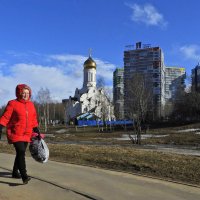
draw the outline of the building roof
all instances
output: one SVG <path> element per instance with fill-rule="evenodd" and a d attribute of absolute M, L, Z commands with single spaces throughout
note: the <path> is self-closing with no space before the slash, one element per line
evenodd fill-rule
<path fill-rule="evenodd" d="M 92 69 L 92 68 L 96 69 L 96 63 L 91 57 L 90 55 L 89 57 L 84 63 L 84 68 L 88 69 Z"/>

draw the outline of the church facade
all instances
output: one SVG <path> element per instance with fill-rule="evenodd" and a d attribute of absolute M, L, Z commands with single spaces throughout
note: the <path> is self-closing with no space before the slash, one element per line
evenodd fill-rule
<path fill-rule="evenodd" d="M 69 99 L 63 99 L 63 103 L 65 107 L 66 117 L 66 123 L 69 124 L 69 122 L 73 122 L 80 119 L 93 120 L 109 120 L 114 119 L 113 111 L 113 107 L 112 103 L 109 99 L 105 94 L 105 93 L 102 87 L 100 89 L 96 87 L 96 63 L 92 58 L 90 54 L 89 58 L 84 62 L 83 68 L 84 66 L 83 73 L 83 85 L 81 89 L 76 88 L 75 93 L 73 97 L 70 96 Z"/>

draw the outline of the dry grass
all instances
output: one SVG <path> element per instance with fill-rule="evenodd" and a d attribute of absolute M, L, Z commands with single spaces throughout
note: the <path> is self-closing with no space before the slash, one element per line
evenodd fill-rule
<path fill-rule="evenodd" d="M 137 173 L 170 180 L 179 181 L 192 184 L 200 185 L 200 157 L 180 155 L 160 152 L 137 149 L 133 147 L 111 146 L 78 145 L 54 144 L 48 144 L 50 151 L 50 159 L 58 161 L 63 162 L 73 163 L 83 165 L 88 165 L 96 167 L 105 168 L 124 171 L 126 172 Z M 13 145 L 9 145 L 4 142 L 0 142 L 0 152 L 14 153 Z M 27 150 L 28 155 L 30 155 Z"/>
<path fill-rule="evenodd" d="M 169 154 L 160 152 L 137 149 L 132 147 L 108 146 L 96 146 L 74 145 L 49 145 L 51 151 L 51 158 L 61 161 L 81 164 L 88 165 L 105 168 L 143 174 L 157 177 L 186 182 L 200 185 L 200 157 Z"/>
<path fill-rule="evenodd" d="M 121 135 L 127 134 L 128 136 L 128 133 L 133 134 L 133 132 L 129 127 L 128 131 L 123 130 L 122 128 L 117 130 L 116 128 L 113 132 L 106 131 L 108 132 L 99 133 L 97 127 L 93 127 L 79 128 L 77 130 L 73 127 L 68 128 L 61 126 L 59 127 L 51 127 L 48 132 L 54 134 L 55 138 L 47 138 L 45 139 L 49 142 L 61 142 L 65 141 L 70 142 L 82 142 L 86 141 L 102 143 L 103 144 L 107 143 L 108 144 L 116 144 L 120 145 L 127 144 L 131 145 L 131 141 L 120 140 L 116 140 L 116 138 L 119 138 L 123 136 Z M 195 123 L 197 124 L 190 124 L 170 127 L 158 128 L 152 127 L 152 129 L 150 125 L 150 128 L 147 134 L 156 135 L 168 135 L 166 136 L 157 138 L 153 137 L 143 140 L 142 139 L 142 144 L 166 144 L 183 145 L 200 146 L 200 134 L 195 134 L 195 131 L 187 132 L 188 133 L 181 132 L 177 132 L 185 129 L 200 128 L 200 123 Z M 58 133 L 55 132 L 59 129 L 65 129 L 66 131 L 64 134 Z"/>
<path fill-rule="evenodd" d="M 136 146 L 132 145 L 130 141 L 120 141 L 115 139 L 129 132 L 122 130 L 116 130 L 112 132 L 107 132 L 99 133 L 97 128 L 86 127 L 85 129 L 81 128 L 77 130 L 71 127 L 67 129 L 63 126 L 49 128 L 48 134 L 53 134 L 56 137 L 50 138 L 46 137 L 50 151 L 50 159 L 58 161 L 78 164 L 123 171 L 127 172 L 140 174 L 177 181 L 193 184 L 200 185 L 200 157 L 185 155 L 181 155 L 169 153 L 164 153 L 151 150 L 140 149 Z M 179 133 L 176 131 L 187 129 L 196 128 L 200 127 L 200 124 L 187 124 L 187 125 L 157 128 L 150 128 L 147 134 L 158 135 L 168 135 L 167 137 L 157 138 L 149 138 L 145 140 L 142 140 L 142 144 L 166 144 L 198 146 L 200 145 L 200 135 L 195 134 L 194 132 L 188 133 Z M 93 143 L 97 142 L 101 144 L 101 145 L 83 145 L 53 144 L 49 142 L 79 142 L 88 141 Z M 7 143 L 0 141 L 0 152 L 14 153 L 14 149 L 12 145 L 8 145 Z M 67 132 L 61 134 L 56 131 L 63 129 Z M 115 144 L 115 146 L 107 145 L 102 145 L 104 143 L 111 144 Z M 27 150 L 27 153 L 30 157 L 30 154 Z"/>

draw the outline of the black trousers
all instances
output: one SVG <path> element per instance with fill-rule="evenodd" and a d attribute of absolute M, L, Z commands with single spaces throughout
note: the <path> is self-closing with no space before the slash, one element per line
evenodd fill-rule
<path fill-rule="evenodd" d="M 16 155 L 13 168 L 13 173 L 17 172 L 19 170 L 20 173 L 22 177 L 22 179 L 26 179 L 27 177 L 26 165 L 25 158 L 25 154 L 28 143 L 26 142 L 17 142 L 13 143 L 14 146 L 16 151 Z"/>

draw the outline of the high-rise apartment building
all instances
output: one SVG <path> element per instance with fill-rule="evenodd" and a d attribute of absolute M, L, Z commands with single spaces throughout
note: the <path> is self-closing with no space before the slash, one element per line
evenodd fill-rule
<path fill-rule="evenodd" d="M 173 110 L 173 103 L 176 101 L 182 100 L 179 98 L 179 94 L 184 91 L 185 87 L 185 79 L 186 75 L 185 68 L 181 67 L 175 67 L 177 66 L 170 67 L 166 66 L 165 69 L 165 87 L 166 113 L 164 114 L 169 115 Z"/>
<path fill-rule="evenodd" d="M 192 90 L 195 91 L 200 92 L 200 65 L 198 62 L 198 65 L 193 69 L 192 70 Z"/>
<path fill-rule="evenodd" d="M 114 114 L 117 120 L 118 119 L 124 119 L 124 68 L 118 68 L 114 71 L 113 76 L 113 94 L 114 110 Z"/>
<path fill-rule="evenodd" d="M 184 91 L 185 87 L 185 77 L 186 75 L 185 68 L 181 67 L 167 67 L 169 66 L 165 67 L 165 91 L 166 101 L 176 100 L 174 99 L 177 98 L 177 93 L 179 92 L 180 94 L 181 90 Z"/>
<path fill-rule="evenodd" d="M 141 42 L 137 42 L 136 46 L 132 45 L 126 46 L 126 50 L 124 52 L 124 111 L 125 117 L 129 117 L 127 115 L 129 107 L 128 102 L 128 95 L 129 91 L 127 86 L 130 79 L 133 75 L 137 73 L 144 74 L 146 78 L 147 77 L 149 81 L 149 85 L 151 85 L 153 98 L 153 104 L 154 106 L 152 112 L 154 117 L 159 118 L 163 116 L 164 116 L 165 94 L 165 77 L 164 79 L 165 74 L 164 57 L 162 50 L 160 47 L 151 47 L 151 45 L 144 45 L 142 46 Z"/>

